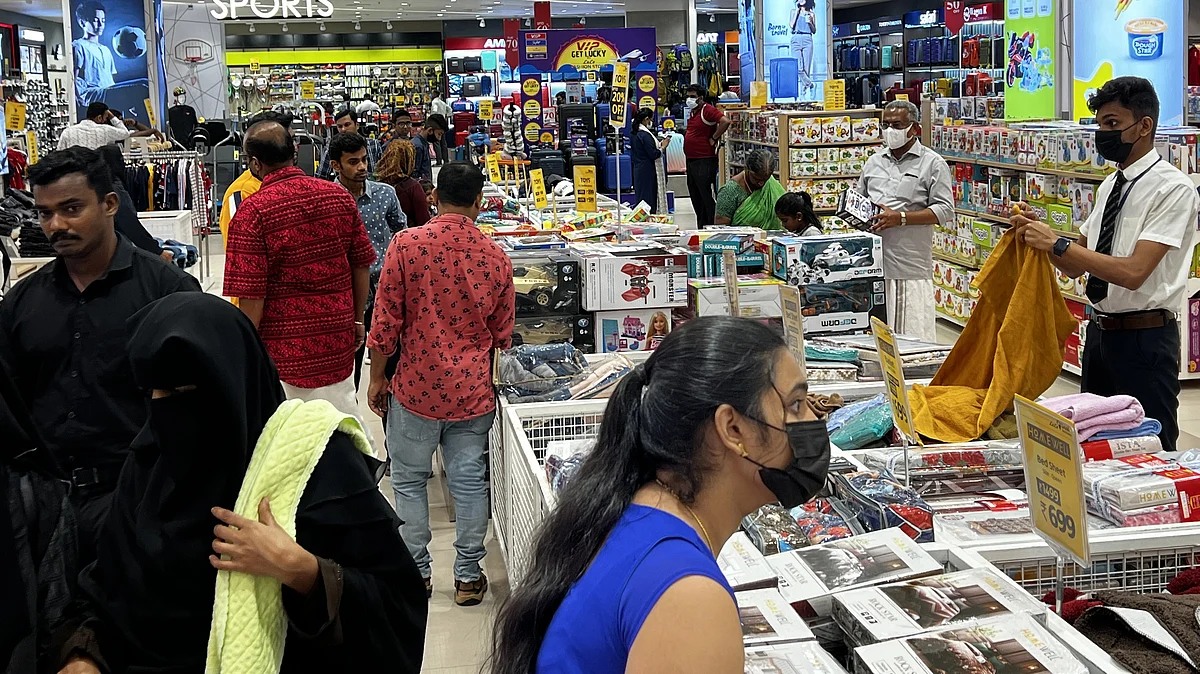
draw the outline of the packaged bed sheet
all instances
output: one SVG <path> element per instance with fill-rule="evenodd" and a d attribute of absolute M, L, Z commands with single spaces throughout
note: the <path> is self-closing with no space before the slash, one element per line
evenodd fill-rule
<path fill-rule="evenodd" d="M 796 643 L 750 647 L 746 648 L 744 670 L 745 674 L 846 674 L 846 670 L 841 665 L 833 656 L 816 643 L 811 642 Z"/>
<path fill-rule="evenodd" d="M 734 533 L 725 544 L 717 558 L 718 565 L 730 586 L 736 591 L 741 590 L 774 587 L 778 581 L 774 571 L 760 550 L 755 546 L 744 532 L 739 531 Z"/>
<path fill-rule="evenodd" d="M 1200 468 L 1197 464 L 1181 464 L 1150 455 L 1137 455 L 1129 457 L 1086 463 L 1082 468 L 1089 509 L 1121 526 L 1134 526 L 1150 524 L 1166 524 L 1200 519 L 1200 513 L 1194 509 L 1200 498 L 1200 474 L 1191 468 Z"/>
<path fill-rule="evenodd" d="M 759 589 L 734 593 L 743 631 L 743 641 L 746 646 L 762 645 L 803 641 L 815 641 L 815 636 L 793 608 L 783 599 L 776 589 Z"/>

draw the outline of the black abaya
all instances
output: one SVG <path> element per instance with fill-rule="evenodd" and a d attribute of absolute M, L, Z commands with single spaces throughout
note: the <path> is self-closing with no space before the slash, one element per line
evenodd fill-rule
<path fill-rule="evenodd" d="M 136 673 L 203 672 L 212 615 L 216 572 L 208 562 L 216 520 L 209 511 L 214 505 L 232 510 L 259 433 L 284 398 L 278 376 L 250 320 L 231 304 L 210 295 L 186 293 L 157 300 L 130 319 L 130 360 L 135 380 L 141 388 L 176 390 L 174 395 L 149 401 L 150 417 L 123 469 L 97 561 L 81 574 L 81 589 L 90 600 L 93 616 L 86 625 L 95 635 L 95 647 L 84 650 L 103 659 L 112 671 Z M 282 672 L 382 671 L 420 672 L 427 607 L 422 579 L 398 532 L 395 515 L 378 490 L 378 462 L 360 453 L 347 436 L 335 432 L 305 488 L 296 516 L 297 542 L 319 558 L 320 578 L 306 598 L 284 588 L 284 605 L 290 620 Z M 76 645 L 87 644 L 88 630 L 76 634 Z"/>

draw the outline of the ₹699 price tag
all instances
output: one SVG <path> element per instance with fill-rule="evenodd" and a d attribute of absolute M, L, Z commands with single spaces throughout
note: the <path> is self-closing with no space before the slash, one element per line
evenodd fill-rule
<path fill-rule="evenodd" d="M 1072 422 L 1019 395 L 1014 402 L 1025 465 L 1026 481 L 1034 530 L 1063 558 L 1070 559 L 1084 568 L 1091 566 L 1080 450 L 1076 430 Z"/>

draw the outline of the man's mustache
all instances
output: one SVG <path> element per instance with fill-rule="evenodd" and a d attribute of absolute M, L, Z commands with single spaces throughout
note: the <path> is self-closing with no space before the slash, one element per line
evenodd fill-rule
<path fill-rule="evenodd" d="M 60 241 L 67 240 L 81 240 L 79 236 L 69 232 L 61 232 L 56 232 L 49 237 L 50 243 L 54 244 Z"/>

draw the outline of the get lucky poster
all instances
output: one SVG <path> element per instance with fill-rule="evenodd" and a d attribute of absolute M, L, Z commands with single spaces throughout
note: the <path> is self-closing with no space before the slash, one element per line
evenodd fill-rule
<path fill-rule="evenodd" d="M 1087 105 L 1088 96 L 1109 80 L 1123 76 L 1138 76 L 1153 82 L 1160 101 L 1160 126 L 1183 125 L 1186 82 L 1185 63 L 1186 40 L 1185 3 L 1180 0 L 1090 0 L 1089 11 L 1077 13 L 1075 18 L 1074 91 L 1074 114 L 1076 119 L 1093 116 Z"/>
<path fill-rule="evenodd" d="M 1056 99 L 1054 83 L 1055 73 L 1055 52 L 1058 41 L 1058 24 L 1055 0 L 1007 0 L 1004 26 L 1008 61 L 1004 64 L 1005 88 L 1005 119 L 1009 121 L 1055 119 Z"/>
<path fill-rule="evenodd" d="M 614 28 L 610 29 L 570 29 L 521 31 L 519 36 L 522 73 L 532 68 L 542 73 L 557 73 L 564 74 L 611 71 L 615 62 L 624 62 L 630 65 L 630 101 L 636 103 L 638 108 L 657 108 L 657 60 L 656 32 L 654 28 Z"/>
<path fill-rule="evenodd" d="M 829 0 L 762 0 L 764 25 L 763 34 L 765 69 L 761 79 L 768 81 L 769 101 L 820 101 L 823 94 L 822 82 L 829 77 L 828 41 L 831 30 L 828 11 Z"/>

